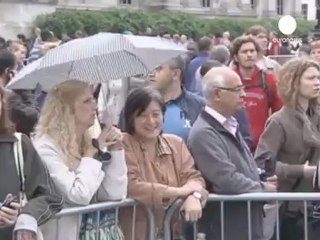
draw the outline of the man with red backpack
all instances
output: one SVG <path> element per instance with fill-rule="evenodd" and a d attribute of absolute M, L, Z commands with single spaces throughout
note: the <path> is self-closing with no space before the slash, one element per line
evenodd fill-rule
<path fill-rule="evenodd" d="M 233 48 L 232 55 L 234 63 L 232 67 L 239 75 L 246 89 L 245 107 L 246 107 L 248 113 L 253 142 L 251 147 L 253 153 L 264 129 L 265 124 L 271 112 L 278 111 L 282 106 L 282 102 L 277 93 L 276 78 L 273 73 L 262 69 L 257 66 L 258 57 L 261 51 L 259 46 L 255 39 L 250 36 L 243 36 L 236 38 L 233 42 Z"/>

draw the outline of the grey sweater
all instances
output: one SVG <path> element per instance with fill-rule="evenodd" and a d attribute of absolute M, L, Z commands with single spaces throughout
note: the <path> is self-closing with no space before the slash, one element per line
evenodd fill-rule
<path fill-rule="evenodd" d="M 22 144 L 24 159 L 25 191 L 28 201 L 27 205 L 21 210 L 21 214 L 26 214 L 31 216 L 36 219 L 38 226 L 46 222 L 62 209 L 63 200 L 61 196 L 56 194 L 55 188 L 49 175 L 48 174 L 47 170 L 42 163 L 29 138 L 25 136 L 22 136 Z M 13 143 L 18 140 L 11 134 L 0 134 L 0 150 L 1 154 L 0 159 L 1 163 L 0 174 L 0 202 L 5 199 L 6 195 L 10 193 L 18 197 L 20 190 L 20 181 L 15 162 L 13 150 Z M 9 227 L 5 228 L 0 228 L 0 239 L 10 240 L 12 237 L 13 227 Z"/>
<path fill-rule="evenodd" d="M 237 132 L 235 137 L 230 133 L 213 117 L 204 110 L 198 118 L 191 130 L 188 141 L 188 145 L 194 158 L 196 164 L 206 180 L 209 192 L 219 194 L 238 194 L 254 192 L 265 192 L 264 187 L 259 178 L 257 166 L 252 156 L 239 131 Z M 243 202 L 226 202 L 224 210 L 225 223 L 224 227 L 226 240 L 248 240 L 248 235 L 247 231 L 248 227 L 247 205 Z M 200 222 L 200 229 L 207 234 L 208 239 L 221 239 L 221 232 L 220 205 L 218 202 L 209 203 L 203 213 L 204 215 Z M 254 240 L 260 239 L 262 234 L 263 203 L 252 203 L 251 216 L 252 232 L 252 236 Z"/>

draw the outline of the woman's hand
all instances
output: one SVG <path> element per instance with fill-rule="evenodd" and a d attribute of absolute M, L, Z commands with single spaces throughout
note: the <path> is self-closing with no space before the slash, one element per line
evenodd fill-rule
<path fill-rule="evenodd" d="M 112 151 L 118 150 L 122 150 L 122 135 L 121 131 L 118 128 L 112 127 L 108 128 L 104 128 L 98 138 L 97 138 L 99 150 L 103 151 L 107 150 Z M 96 146 L 91 145 L 86 151 L 84 154 L 84 157 L 91 157 L 91 158 L 96 155 L 98 151 L 96 147 Z"/>
<path fill-rule="evenodd" d="M 268 184 L 269 184 L 273 185 L 277 190 L 278 186 L 278 177 L 276 175 L 272 175 L 274 176 L 271 176 L 266 179 Z"/>
<path fill-rule="evenodd" d="M 203 189 L 202 185 L 199 182 L 195 181 L 190 181 L 188 182 L 184 185 L 184 186 L 180 188 L 180 193 L 179 195 L 183 197 L 185 197 L 195 192 L 199 192 L 202 193 Z"/>
<path fill-rule="evenodd" d="M 0 226 L 10 226 L 14 225 L 18 217 L 19 211 L 21 207 L 19 203 L 16 203 L 14 202 L 10 204 L 10 208 L 5 206 L 0 208 Z"/>
<path fill-rule="evenodd" d="M 120 130 L 118 128 L 114 127 L 109 127 L 111 128 L 104 128 L 101 133 L 97 140 L 98 140 L 99 144 L 101 150 L 105 148 L 106 148 L 111 151 L 114 150 L 121 150 L 122 148 L 122 134 Z"/>
<path fill-rule="evenodd" d="M 202 206 L 200 200 L 196 198 L 192 195 L 190 195 L 185 201 L 181 209 L 184 213 L 185 220 L 188 221 L 194 222 L 199 220 L 202 216 Z"/>

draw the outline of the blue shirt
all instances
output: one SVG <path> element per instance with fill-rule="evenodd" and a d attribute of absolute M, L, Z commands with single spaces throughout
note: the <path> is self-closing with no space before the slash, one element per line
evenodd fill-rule
<path fill-rule="evenodd" d="M 168 101 L 166 104 L 167 109 L 164 118 L 164 133 L 169 133 L 174 134 L 181 137 L 186 141 L 188 137 L 190 129 L 193 125 L 198 116 L 205 106 L 205 102 L 203 98 L 197 94 L 189 92 L 190 91 L 183 90 L 182 94 L 178 98 L 174 100 Z M 252 145 L 252 141 L 251 134 L 247 112 L 245 108 L 242 108 L 233 115 L 239 124 L 239 130 L 242 136 L 249 147 L 253 146 Z"/>
<path fill-rule="evenodd" d="M 196 94 L 190 92 L 183 89 L 181 95 L 177 98 L 175 100 L 171 100 L 166 103 L 166 110 L 164 118 L 164 125 L 163 132 L 173 134 L 178 136 L 182 138 L 186 142 L 188 138 L 190 130 L 193 124 L 202 110 L 205 106 L 205 102 L 203 98 Z"/>
<path fill-rule="evenodd" d="M 239 131 L 241 134 L 243 138 L 249 147 L 250 148 L 251 148 L 253 143 L 251 135 L 250 125 L 249 124 L 249 120 L 247 112 L 245 108 L 242 108 L 234 114 L 234 116 L 239 124 Z"/>
<path fill-rule="evenodd" d="M 166 103 L 166 111 L 164 117 L 164 122 L 163 131 L 164 133 L 168 133 L 176 135 L 182 138 L 186 143 L 191 127 L 191 122 L 186 115 L 186 114 L 177 103 L 173 101 L 170 101 Z"/>
<path fill-rule="evenodd" d="M 192 92 L 196 92 L 195 88 L 194 90 L 195 85 L 194 80 L 195 82 L 195 76 L 196 72 L 201 65 L 206 62 L 209 58 L 209 54 L 207 53 L 204 53 L 200 54 L 190 62 L 189 66 L 188 66 L 184 81 L 184 85 L 186 89 Z"/>
<path fill-rule="evenodd" d="M 203 98 L 200 96 L 196 94 L 190 92 L 184 89 L 183 90 L 180 96 L 174 100 L 171 100 L 166 103 L 166 105 L 175 103 L 181 110 L 185 116 L 184 117 L 190 121 L 191 127 L 195 121 L 202 110 L 205 106 L 205 102 Z"/>

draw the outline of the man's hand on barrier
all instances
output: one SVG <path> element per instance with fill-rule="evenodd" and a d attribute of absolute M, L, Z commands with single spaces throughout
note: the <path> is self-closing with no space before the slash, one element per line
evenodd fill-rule
<path fill-rule="evenodd" d="M 192 195 L 191 195 L 189 196 L 188 196 L 183 205 L 181 209 L 181 210 L 184 214 L 185 220 L 188 221 L 194 222 L 200 219 L 202 215 L 202 208 L 200 200 L 196 198 Z"/>

